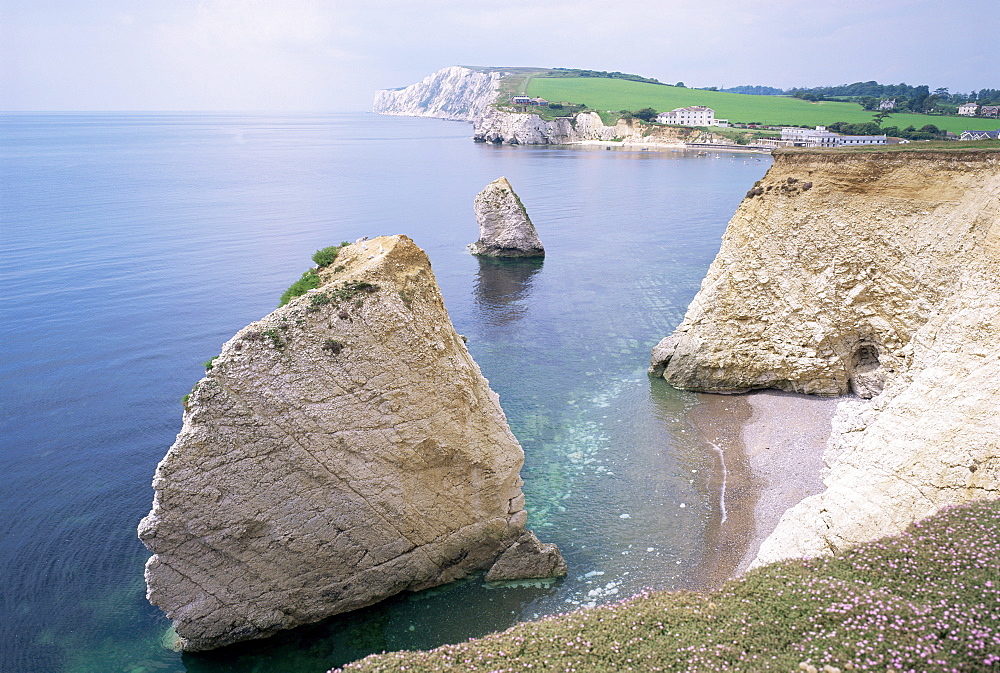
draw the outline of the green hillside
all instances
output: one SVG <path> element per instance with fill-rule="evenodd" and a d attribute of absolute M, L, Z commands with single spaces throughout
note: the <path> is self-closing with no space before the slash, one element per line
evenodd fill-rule
<path fill-rule="evenodd" d="M 873 113 L 862 109 L 859 104 L 842 102 L 811 102 L 784 96 L 758 96 L 699 90 L 606 78 L 552 78 L 535 76 L 527 82 L 526 95 L 539 96 L 548 100 L 581 103 L 598 110 L 635 110 L 648 107 L 661 111 L 692 105 L 702 105 L 714 108 L 716 117 L 742 123 L 757 122 L 769 125 L 827 125 L 838 121 L 861 123 L 872 121 Z M 928 124 L 956 133 L 966 130 L 994 130 L 1000 127 L 1000 120 L 933 115 L 907 114 L 892 114 L 883 125 L 903 128 L 912 125 L 918 128 Z"/>

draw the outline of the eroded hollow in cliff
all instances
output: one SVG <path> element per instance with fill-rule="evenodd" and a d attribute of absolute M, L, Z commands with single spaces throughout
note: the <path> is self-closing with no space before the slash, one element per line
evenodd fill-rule
<path fill-rule="evenodd" d="M 860 397 L 868 399 L 881 393 L 884 386 L 884 375 L 879 357 L 879 351 L 877 345 L 869 342 L 861 342 L 852 353 L 850 368 L 850 385 L 852 392 Z"/>

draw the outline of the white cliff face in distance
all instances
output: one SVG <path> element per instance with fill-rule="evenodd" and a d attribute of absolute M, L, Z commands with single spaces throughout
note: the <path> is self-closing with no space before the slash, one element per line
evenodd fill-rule
<path fill-rule="evenodd" d="M 190 396 L 181 431 L 155 473 L 153 509 L 139 526 L 139 536 L 153 554 L 146 566 L 147 597 L 172 619 L 184 650 L 202 650 L 250 639 L 375 603 L 393 594 L 436 586 L 487 567 L 524 536 L 527 517 L 519 476 L 524 453 L 508 426 L 498 399 L 452 326 L 425 253 L 404 235 L 359 242 L 344 248 L 331 266 L 320 270 L 322 285 L 239 331 L 227 344 Z M 557 550 L 522 544 L 502 564 L 503 578 L 537 577 L 540 570 L 566 574 Z"/>
<path fill-rule="evenodd" d="M 501 71 L 481 71 L 459 66 L 450 66 L 428 76 L 418 83 L 399 89 L 380 90 L 376 92 L 373 111 L 380 114 L 389 115 L 430 117 L 453 120 L 473 122 L 480 118 L 488 107 L 497 100 L 499 83 L 503 76 Z"/>
<path fill-rule="evenodd" d="M 779 153 L 765 177 L 751 190 L 729 224 L 719 252 L 679 328 L 654 349 L 651 370 L 679 388 L 719 393 L 771 388 L 833 396 L 853 393 L 872 402 L 848 399 L 840 404 L 826 456 L 825 491 L 802 501 L 786 513 L 759 551 L 756 563 L 829 552 L 901 530 L 941 508 L 974 499 L 1000 497 L 1000 265 L 1000 152 L 816 152 Z"/>

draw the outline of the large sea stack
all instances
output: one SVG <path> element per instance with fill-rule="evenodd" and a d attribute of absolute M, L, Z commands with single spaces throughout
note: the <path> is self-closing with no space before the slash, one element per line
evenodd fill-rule
<path fill-rule="evenodd" d="M 472 254 L 495 257 L 541 257 L 545 255 L 544 248 L 530 219 L 521 201 L 506 178 L 501 177 L 487 185 L 474 199 L 474 209 L 480 232 L 480 239 L 470 246 Z"/>
<path fill-rule="evenodd" d="M 146 566 L 147 597 L 172 619 L 184 650 L 203 650 L 257 637 L 374 603 L 399 592 L 435 586 L 488 567 L 525 534 L 526 515 L 519 473 L 524 453 L 509 429 L 498 400 L 450 322 L 426 255 L 404 235 L 363 241 L 343 248 L 334 262 L 318 271 L 322 285 L 243 329 L 227 342 L 187 401 L 182 430 L 155 473 L 153 509 L 139 526 L 140 538 L 153 553 Z M 520 576 L 533 574 L 530 562 Z"/>
<path fill-rule="evenodd" d="M 853 393 L 858 397 L 840 402 L 827 455 L 826 491 L 804 500 L 788 512 L 758 553 L 758 562 L 841 550 L 853 544 L 899 531 L 945 506 L 1000 496 L 1000 261 L 1000 151 L 957 146 L 938 150 L 804 150 L 779 152 L 765 177 L 749 191 L 726 230 L 720 251 L 676 332 L 654 348 L 651 371 L 681 389 L 730 393 L 767 387 L 830 396 Z"/>

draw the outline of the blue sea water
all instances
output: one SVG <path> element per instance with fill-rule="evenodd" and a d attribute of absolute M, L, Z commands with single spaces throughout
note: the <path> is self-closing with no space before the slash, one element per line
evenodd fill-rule
<path fill-rule="evenodd" d="M 688 419 L 697 398 L 646 378 L 649 349 L 678 323 L 717 250 L 725 225 L 746 190 L 769 166 L 769 157 L 555 147 L 500 147 L 471 143 L 468 124 L 371 115 L 82 114 L 5 114 L 0 119 L 0 273 L 2 312 L 0 495 L 0 671 L 12 673 L 321 671 L 382 649 L 425 648 L 478 636 L 522 620 L 624 597 L 643 588 L 696 588 L 703 584 L 717 504 L 707 484 L 712 462 Z M 560 544 L 571 569 L 567 579 L 495 588 L 476 577 L 252 643 L 201 655 L 180 655 L 161 646 L 169 622 L 145 600 L 141 568 L 148 556 L 134 532 L 152 502 L 151 475 L 181 426 L 181 397 L 203 373 L 203 365 L 237 329 L 273 310 L 282 291 L 308 267 L 315 249 L 359 237 L 405 233 L 428 252 L 453 322 L 497 393 L 527 456 L 523 473 L 531 525 L 542 539 Z M 508 177 L 532 216 L 548 253 L 544 261 L 499 262 L 474 258 L 464 248 L 479 234 L 470 204 L 477 191 L 501 174 Z"/>

